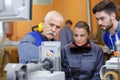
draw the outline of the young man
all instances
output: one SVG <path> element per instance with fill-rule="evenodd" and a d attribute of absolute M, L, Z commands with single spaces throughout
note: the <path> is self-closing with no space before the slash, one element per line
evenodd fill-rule
<path fill-rule="evenodd" d="M 93 9 L 93 13 L 95 14 L 99 27 L 104 31 L 105 31 L 103 37 L 105 43 L 109 48 L 111 51 L 116 51 L 115 43 L 117 38 L 120 39 L 120 21 L 117 21 L 116 16 L 116 9 L 117 11 L 116 6 L 113 1 L 108 0 L 104 0 L 95 5 Z"/>
<path fill-rule="evenodd" d="M 39 57 L 39 47 L 41 44 L 41 42 L 46 41 L 52 41 L 56 40 L 54 39 L 55 37 L 59 32 L 64 21 L 63 17 L 59 12 L 55 11 L 51 11 L 47 13 L 43 21 L 43 31 L 41 33 L 38 31 L 33 31 L 29 33 L 23 38 L 18 47 L 19 57 L 19 62 L 22 63 L 28 63 L 32 61 L 33 60 L 38 61 Z"/>

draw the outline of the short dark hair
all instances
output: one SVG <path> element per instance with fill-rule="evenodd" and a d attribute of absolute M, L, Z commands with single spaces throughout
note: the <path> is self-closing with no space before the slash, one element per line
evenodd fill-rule
<path fill-rule="evenodd" d="M 72 21 L 71 20 L 67 20 L 65 24 L 71 24 L 72 26 Z"/>
<path fill-rule="evenodd" d="M 86 22 L 82 21 L 78 21 L 75 25 L 74 29 L 77 28 L 85 28 L 89 35 L 90 33 L 89 26 Z"/>
<path fill-rule="evenodd" d="M 109 0 L 104 0 L 100 2 L 94 6 L 93 10 L 92 10 L 94 14 L 97 12 L 103 11 L 103 10 L 108 14 L 115 13 L 116 15 L 116 10 L 117 10 L 116 6 L 114 2 Z"/>

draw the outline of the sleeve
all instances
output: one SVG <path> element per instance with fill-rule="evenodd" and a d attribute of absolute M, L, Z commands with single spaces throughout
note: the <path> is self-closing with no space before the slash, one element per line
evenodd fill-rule
<path fill-rule="evenodd" d="M 72 80 L 72 75 L 70 69 L 68 67 L 68 63 L 65 59 L 66 54 L 65 56 L 66 52 L 65 48 L 62 48 L 61 55 L 61 70 L 65 72 L 65 80 Z"/>
<path fill-rule="evenodd" d="M 105 63 L 103 50 L 100 48 L 99 49 L 97 53 L 98 56 L 95 70 L 94 69 L 93 75 L 91 79 L 92 80 L 101 80 L 100 77 L 100 69 Z"/>
<path fill-rule="evenodd" d="M 63 57 L 65 57 L 64 53 L 65 55 L 64 48 L 62 48 L 61 51 L 61 66 L 62 64 L 61 70 L 64 71 L 66 70 L 65 58 Z"/>
<path fill-rule="evenodd" d="M 19 60 L 20 63 L 28 63 L 33 60 L 38 61 L 39 55 L 39 47 L 35 46 L 35 41 L 33 37 L 34 36 L 28 35 L 26 35 L 22 40 L 18 46 Z"/>

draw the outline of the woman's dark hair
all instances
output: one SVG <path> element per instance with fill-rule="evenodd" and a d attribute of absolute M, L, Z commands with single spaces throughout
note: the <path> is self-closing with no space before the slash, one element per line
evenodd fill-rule
<path fill-rule="evenodd" d="M 82 21 L 78 21 L 75 26 L 74 29 L 77 28 L 85 28 L 87 31 L 89 35 L 90 33 L 89 26 L 86 22 Z"/>
<path fill-rule="evenodd" d="M 116 15 L 116 10 L 117 10 L 116 6 L 114 2 L 109 0 L 104 0 L 100 2 L 94 6 L 93 10 L 92 10 L 94 14 L 97 12 L 103 11 L 103 10 L 108 14 L 115 13 Z"/>

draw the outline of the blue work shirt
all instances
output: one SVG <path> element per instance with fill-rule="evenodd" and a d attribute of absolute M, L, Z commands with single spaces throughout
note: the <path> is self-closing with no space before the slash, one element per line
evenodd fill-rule
<path fill-rule="evenodd" d="M 29 33 L 28 33 L 21 41 L 18 47 L 19 58 L 19 62 L 21 63 L 25 63 L 25 64 L 30 62 L 33 61 L 39 61 L 39 46 L 41 46 L 41 44 L 43 41 L 47 41 L 47 38 L 43 36 L 40 32 L 36 31 L 34 31 Z"/>
<path fill-rule="evenodd" d="M 120 20 L 115 31 L 115 34 L 110 34 L 109 31 L 105 31 L 103 35 L 103 38 L 105 43 L 111 51 L 116 51 L 116 48 L 115 43 L 117 38 L 116 38 L 117 36 L 119 40 L 120 38 Z"/>

